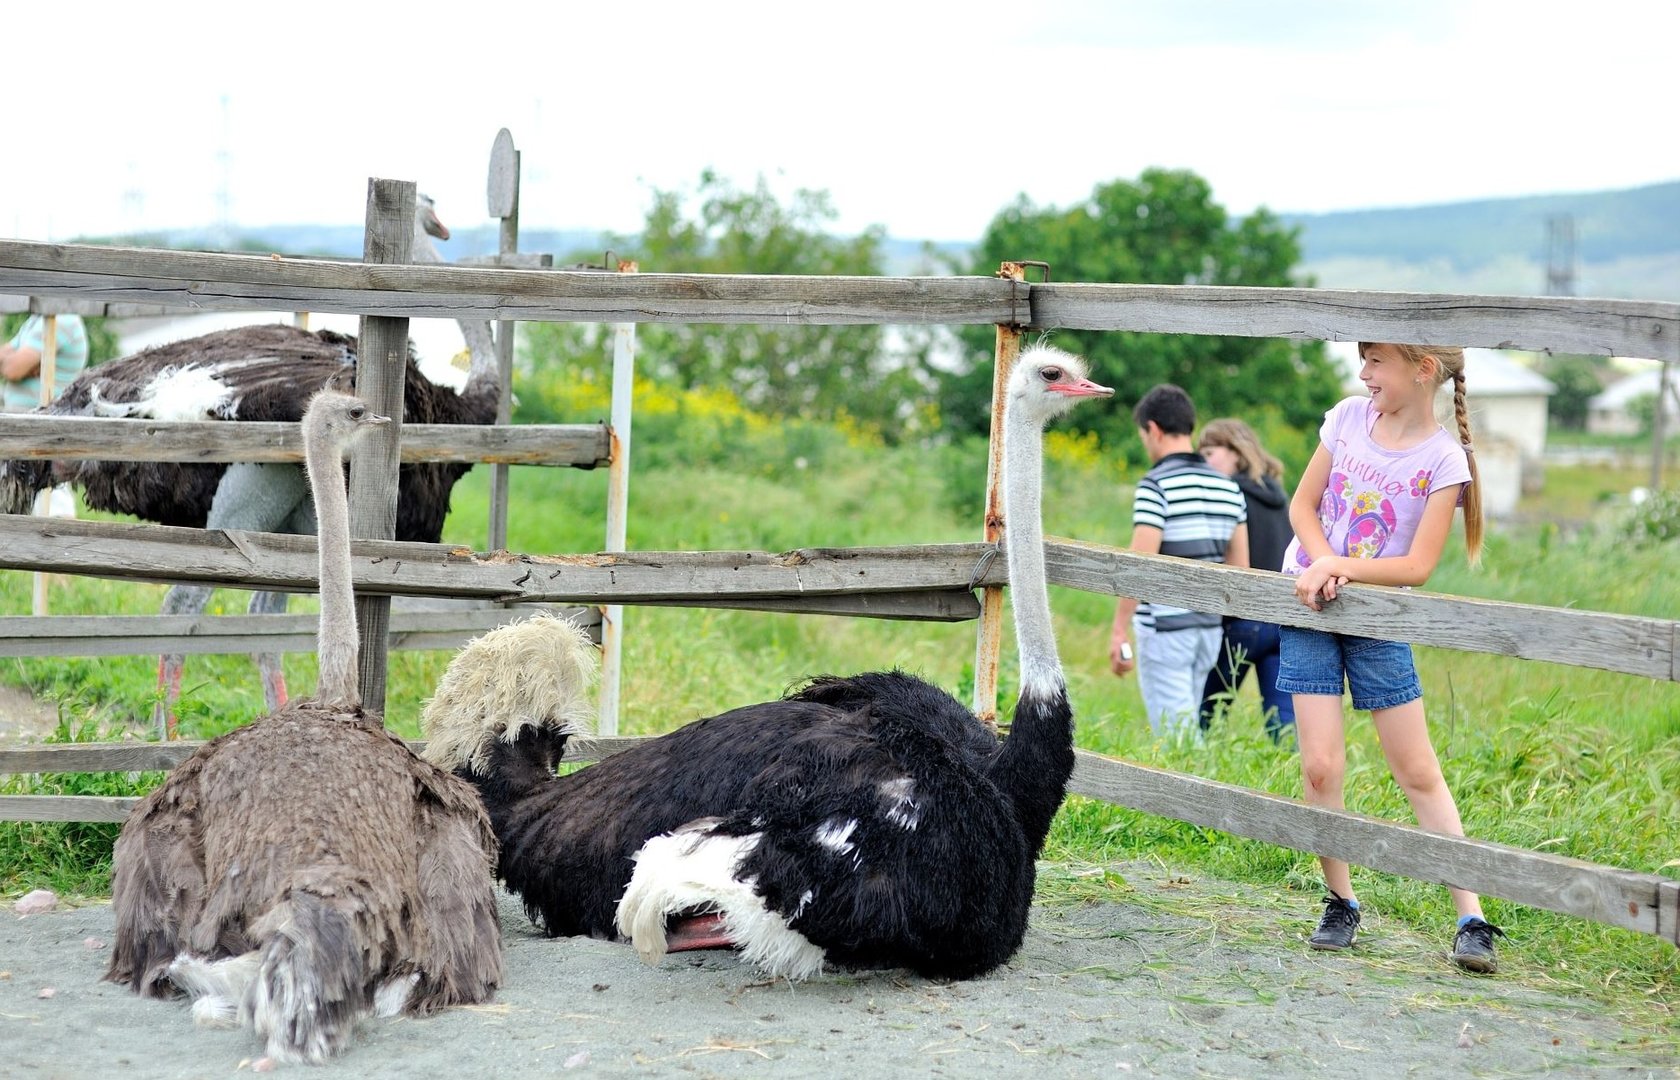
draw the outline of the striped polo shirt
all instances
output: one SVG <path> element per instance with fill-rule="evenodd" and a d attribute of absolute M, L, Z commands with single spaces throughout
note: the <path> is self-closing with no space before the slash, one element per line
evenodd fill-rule
<path fill-rule="evenodd" d="M 1186 452 L 1165 455 L 1140 480 L 1133 498 L 1133 526 L 1151 526 L 1162 531 L 1161 554 L 1223 564 L 1227 545 L 1237 526 L 1246 522 L 1246 504 L 1238 484 L 1209 465 L 1198 453 Z M 1161 632 L 1197 627 L 1220 627 L 1221 615 L 1196 612 L 1160 603 L 1141 602 L 1136 612 L 1143 625 Z"/>

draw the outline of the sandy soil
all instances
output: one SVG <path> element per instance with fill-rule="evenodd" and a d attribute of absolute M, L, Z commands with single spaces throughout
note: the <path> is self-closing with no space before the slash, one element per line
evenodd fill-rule
<path fill-rule="evenodd" d="M 1187 881 L 1150 865 L 1084 872 L 1097 899 L 1040 905 L 1024 948 L 1004 971 L 962 984 L 933 982 L 898 971 L 829 974 L 799 985 L 763 982 L 726 952 L 687 953 L 647 968 L 625 944 L 537 936 L 511 898 L 502 907 L 508 978 L 494 1003 L 425 1019 L 369 1021 L 346 1056 L 308 1075 L 324 1077 L 697 1076 L 1078 1076 L 1351 1077 L 1565 1075 L 1677 1076 L 1680 1065 L 1641 1045 L 1639 1032 L 1581 1002 L 1524 986 L 1520 942 L 1504 951 L 1507 975 L 1490 978 L 1460 974 L 1440 955 L 1445 945 L 1367 919 L 1369 929 L 1353 956 L 1314 954 L 1301 943 L 1316 913 L 1313 898 L 1301 898 L 1299 916 L 1279 923 L 1276 897 L 1224 883 Z M 40 1080 L 93 1077 L 154 1078 L 231 1076 L 248 1073 L 260 1049 L 245 1031 L 195 1030 L 183 1003 L 146 1002 L 101 981 L 113 925 L 108 904 L 23 917 L 0 911 L 0 1076 Z M 1044 876 L 1061 875 L 1077 896 L 1079 880 L 1068 868 L 1048 866 Z"/>
<path fill-rule="evenodd" d="M 55 730 L 58 720 L 58 707 L 51 702 L 38 701 L 25 690 L 10 685 L 0 685 L 0 744 L 27 741 L 38 741 Z"/>

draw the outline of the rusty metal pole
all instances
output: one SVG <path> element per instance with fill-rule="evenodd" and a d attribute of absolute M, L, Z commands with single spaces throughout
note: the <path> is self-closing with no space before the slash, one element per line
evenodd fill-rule
<path fill-rule="evenodd" d="M 983 535 L 984 543 L 995 545 L 1001 540 L 1005 526 L 1001 489 L 1003 429 L 1007 384 L 1021 347 L 1022 331 L 1017 324 L 997 324 Z M 983 588 L 974 667 L 973 712 L 989 730 L 997 730 L 997 687 L 1002 638 L 1003 587 L 992 585 Z M 1025 281 L 1025 269 L 1021 263 L 1003 262 L 997 276 L 1019 282 Z"/>

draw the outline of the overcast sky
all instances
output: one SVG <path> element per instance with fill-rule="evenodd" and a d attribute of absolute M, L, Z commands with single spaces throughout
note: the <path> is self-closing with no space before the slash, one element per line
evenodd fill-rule
<path fill-rule="evenodd" d="M 523 156 L 522 224 L 637 231 L 655 189 L 690 190 L 706 166 L 747 187 L 762 173 L 777 191 L 827 189 L 844 233 L 879 224 L 897 238 L 971 240 L 1020 192 L 1042 206 L 1079 202 L 1098 184 L 1156 166 L 1188 168 L 1207 178 L 1229 211 L 1309 212 L 1630 187 L 1680 178 L 1673 123 L 1680 3 L 1632 1 L 1289 0 L 1094 0 L 633 3 L 204 4 L 154 0 L 149 3 L 12 5 L 0 19 L 10 131 L 0 182 L 0 236 L 57 241 L 79 234 L 195 225 L 360 222 L 368 176 L 416 180 L 452 228 L 487 222 L 484 176 L 495 132 L 507 126 Z"/>

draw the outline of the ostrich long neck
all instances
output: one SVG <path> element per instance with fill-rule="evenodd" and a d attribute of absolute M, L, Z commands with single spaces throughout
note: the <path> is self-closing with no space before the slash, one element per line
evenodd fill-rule
<path fill-rule="evenodd" d="M 470 356 L 467 389 L 472 391 L 500 393 L 500 369 L 489 320 L 459 319 L 458 323 Z M 418 220 L 414 230 L 410 259 L 416 263 L 443 264 L 442 256 Z"/>
<path fill-rule="evenodd" d="M 1013 803 L 1027 843 L 1036 857 L 1063 798 L 1074 762 L 1072 717 L 1053 631 L 1044 563 L 1041 511 L 1042 455 L 1042 423 L 1017 404 L 1006 413 L 1004 425 L 1004 502 L 1010 590 L 1018 647 L 1021 688 L 1010 733 L 992 762 L 989 775 Z"/>
<path fill-rule="evenodd" d="M 499 361 L 489 321 L 461 319 L 458 323 L 470 356 L 467 390 L 483 389 L 498 392 L 501 384 Z"/>
<path fill-rule="evenodd" d="M 358 659 L 359 642 L 351 577 L 350 532 L 348 502 L 342 474 L 343 447 L 322 433 L 307 438 L 306 461 L 316 511 L 319 559 L 320 615 L 318 635 L 319 671 L 317 697 L 322 705 L 352 708 L 360 706 Z"/>
<path fill-rule="evenodd" d="M 1007 412 L 1004 425 L 1003 490 L 1011 604 L 1014 615 L 1022 691 L 1042 699 L 1063 692 L 1064 681 L 1051 619 L 1044 561 L 1041 499 L 1043 430 L 1041 424 L 1019 407 Z"/>

